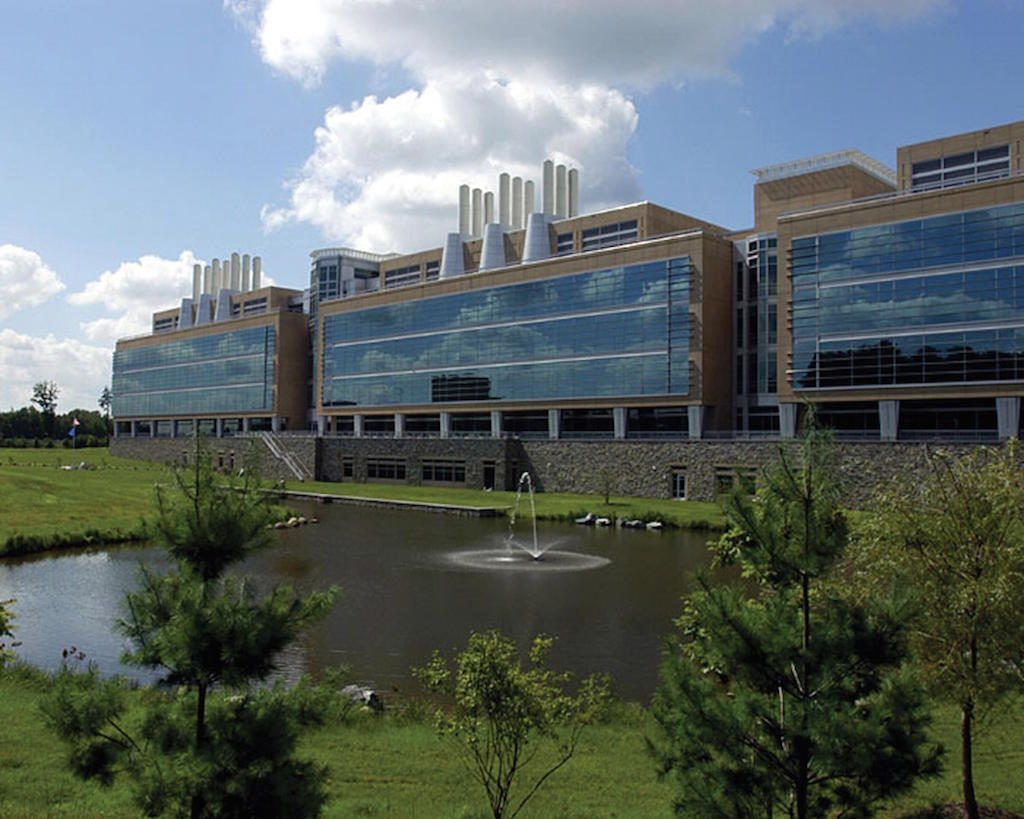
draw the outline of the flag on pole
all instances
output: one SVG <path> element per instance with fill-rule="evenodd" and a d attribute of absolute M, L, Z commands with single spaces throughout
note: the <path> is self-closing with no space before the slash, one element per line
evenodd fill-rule
<path fill-rule="evenodd" d="M 73 417 L 72 425 L 68 432 L 68 437 L 76 438 L 77 429 L 80 425 L 79 421 L 76 416 L 74 419 Z"/>

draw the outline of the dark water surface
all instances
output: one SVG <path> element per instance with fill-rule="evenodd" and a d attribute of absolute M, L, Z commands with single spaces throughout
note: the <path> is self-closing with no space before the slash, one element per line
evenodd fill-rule
<path fill-rule="evenodd" d="M 246 562 L 241 570 L 262 585 L 289 583 L 305 591 L 339 584 L 343 593 L 333 612 L 281 660 L 287 677 L 348 664 L 354 678 L 383 690 L 411 691 L 410 666 L 424 664 L 435 647 L 447 652 L 464 645 L 471 630 L 499 628 L 525 645 L 539 631 L 557 637 L 551 663 L 580 675 L 609 671 L 621 695 L 646 702 L 655 686 L 662 638 L 679 612 L 688 573 L 708 561 L 707 533 L 601 529 L 563 524 L 538 524 L 538 542 L 551 550 L 537 564 L 519 550 L 507 551 L 508 521 L 334 505 L 294 504 L 303 515 L 319 517 L 322 523 L 274 533 L 278 544 Z M 60 664 L 62 649 L 74 645 L 108 673 L 123 672 L 148 680 L 136 669 L 125 669 L 117 661 L 126 644 L 111 626 L 120 615 L 123 593 L 136 585 L 139 561 L 158 569 L 168 564 L 160 550 L 122 547 L 82 553 L 0 560 L 0 599 L 14 598 L 19 657 L 49 669 Z M 526 521 L 520 520 L 516 539 L 533 540 Z"/>

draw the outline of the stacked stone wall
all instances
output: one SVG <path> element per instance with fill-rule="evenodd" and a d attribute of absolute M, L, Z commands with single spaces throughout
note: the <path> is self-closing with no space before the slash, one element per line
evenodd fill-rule
<path fill-rule="evenodd" d="M 216 469 L 237 470 L 245 466 L 256 469 L 262 478 L 269 480 L 294 480 L 295 477 L 285 464 L 272 454 L 264 442 L 257 437 L 239 436 L 220 438 L 200 438 L 200 445 L 209 455 Z M 178 438 L 116 437 L 110 441 L 110 453 L 115 456 L 171 464 L 184 464 L 196 456 L 196 438 Z M 279 436 L 278 441 L 315 476 L 319 470 L 319 441 L 314 437 L 297 437 Z"/>
<path fill-rule="evenodd" d="M 609 441 L 605 442 L 519 441 L 510 450 L 510 459 L 519 469 L 531 472 L 536 486 L 544 491 L 603 494 L 607 483 L 611 494 L 663 498 L 672 497 L 674 471 L 685 472 L 687 499 L 713 501 L 718 491 L 717 475 L 742 474 L 757 471 L 777 457 L 782 446 L 799 458 L 799 447 L 796 443 L 700 440 L 695 441 L 653 442 Z M 924 467 L 928 450 L 942 449 L 957 454 L 967 453 L 972 445 L 942 445 L 904 442 L 836 443 L 836 460 L 845 495 L 854 503 L 864 502 L 886 481 L 911 475 Z"/>
<path fill-rule="evenodd" d="M 529 472 L 538 491 L 603 495 L 606 489 L 613 495 L 672 498 L 675 472 L 685 473 L 687 499 L 714 500 L 727 476 L 754 473 L 778 456 L 782 446 L 799 458 L 799 444 L 778 442 L 686 440 L 669 442 L 464 439 L 323 438 L 279 436 L 278 440 L 320 480 L 335 482 L 367 481 L 367 460 L 380 457 L 402 458 L 406 469 L 405 483 L 423 484 L 423 459 L 447 459 L 465 462 L 465 487 L 483 488 L 485 462 L 495 464 L 495 489 L 514 489 L 519 475 Z M 924 467 L 928 451 L 940 449 L 959 455 L 974 448 L 966 444 L 947 445 L 904 442 L 836 442 L 836 462 L 846 495 L 852 503 L 864 503 L 884 482 L 902 477 L 910 479 Z M 202 439 L 217 467 L 238 469 L 250 458 L 266 480 L 294 480 L 290 470 L 257 438 Z M 194 452 L 194 439 L 115 438 L 111 442 L 112 455 L 168 463 L 181 463 Z M 344 476 L 344 463 L 351 458 L 353 476 Z"/>

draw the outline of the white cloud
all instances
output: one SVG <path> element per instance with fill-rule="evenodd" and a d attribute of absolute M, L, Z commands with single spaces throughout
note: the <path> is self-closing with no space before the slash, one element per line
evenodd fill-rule
<path fill-rule="evenodd" d="M 947 0 L 648 0 L 632 4 L 607 0 L 518 0 L 501 4 L 473 0 L 265 0 L 259 13 L 251 3 L 228 3 L 228 7 L 256 24 L 258 46 L 266 63 L 309 84 L 319 83 L 333 58 L 402 65 L 423 79 L 457 74 L 464 77 L 486 69 L 504 78 L 577 84 L 592 83 L 643 89 L 663 83 L 726 73 L 732 59 L 748 42 L 772 27 L 783 27 L 792 36 L 819 35 L 860 18 L 884 23 L 902 20 L 947 5 Z"/>
<path fill-rule="evenodd" d="M 316 130 L 316 149 L 292 185 L 289 207 L 263 210 L 264 223 L 272 229 L 294 219 L 318 226 L 326 236 L 339 237 L 361 248 L 380 250 L 410 250 L 441 243 L 445 232 L 455 229 L 456 189 L 463 181 L 496 191 L 498 172 L 505 171 L 538 180 L 541 158 L 550 157 L 567 161 L 581 169 L 584 206 L 591 208 L 640 196 L 632 170 L 625 158 L 625 147 L 636 126 L 637 114 L 632 102 L 616 91 L 596 86 L 578 88 L 524 84 L 485 77 L 468 80 L 444 79 L 384 100 L 369 97 L 347 109 L 333 107 L 326 112 L 324 124 Z"/>
<path fill-rule="evenodd" d="M 59 387 L 58 410 L 62 412 L 75 408 L 97 409 L 97 401 L 103 386 L 110 383 L 112 360 L 112 348 L 90 345 L 74 339 L 60 339 L 51 334 L 44 336 L 33 336 L 22 334 L 10 329 L 2 329 L 0 333 L 0 371 L 4 376 L 0 383 L 0 408 L 15 408 L 29 405 L 34 384 L 44 380 L 54 380 Z"/>
<path fill-rule="evenodd" d="M 177 259 L 167 259 L 153 255 L 143 255 L 138 260 L 122 262 L 116 269 L 103 272 L 98 278 L 87 283 L 83 290 L 69 295 L 66 301 L 77 306 L 99 306 L 116 315 L 82 323 L 81 329 L 89 340 L 111 344 L 119 338 L 146 332 L 151 328 L 152 312 L 177 306 L 182 298 L 191 296 L 193 264 L 202 262 L 190 251 L 185 249 Z"/>
<path fill-rule="evenodd" d="M 65 288 L 56 273 L 46 265 L 37 253 L 12 244 L 1 244 L 0 249 L 0 318 L 5 318 L 22 309 L 42 304 Z"/>
<path fill-rule="evenodd" d="M 382 100 L 370 96 L 348 108 L 330 107 L 315 134 L 316 148 L 289 183 L 290 201 L 286 207 L 263 206 L 262 217 L 267 230 L 296 220 L 313 224 L 328 238 L 375 250 L 410 250 L 438 244 L 453 226 L 457 185 L 465 181 L 491 190 L 501 169 L 536 179 L 540 162 L 547 157 L 569 160 L 581 168 L 581 199 L 585 210 L 638 198 L 639 186 L 625 154 L 637 122 L 636 108 L 619 88 L 641 93 L 659 85 L 730 75 L 730 63 L 745 46 L 771 29 L 783 31 L 788 39 L 817 37 L 860 20 L 881 26 L 912 19 L 949 5 L 949 0 L 646 0 L 631 4 L 602 0 L 517 0 L 505 4 L 462 0 L 225 0 L 225 6 L 253 32 L 254 41 L 266 64 L 311 86 L 321 82 L 331 61 L 344 60 L 405 68 L 417 87 Z"/>

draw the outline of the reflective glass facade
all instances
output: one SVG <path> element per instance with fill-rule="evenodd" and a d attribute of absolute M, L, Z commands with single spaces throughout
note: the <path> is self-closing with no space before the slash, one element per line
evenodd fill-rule
<path fill-rule="evenodd" d="M 120 417 L 263 411 L 272 410 L 276 335 L 272 325 L 231 331 L 202 337 L 188 338 L 115 351 L 113 367 L 113 413 Z"/>
<path fill-rule="evenodd" d="M 795 239 L 792 244 L 793 296 L 793 388 L 807 389 L 1024 380 L 1024 204 L 1016 204 Z"/>
<path fill-rule="evenodd" d="M 347 312 L 324 316 L 323 402 L 325 406 L 423 404 L 450 402 L 685 394 L 689 391 L 689 320 L 690 260 L 682 257 Z"/>

